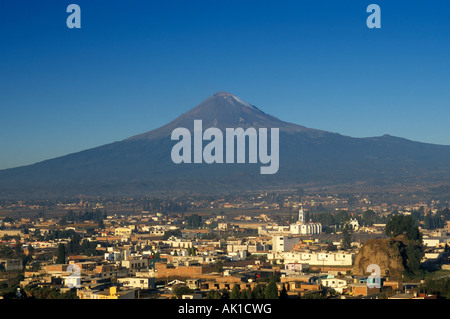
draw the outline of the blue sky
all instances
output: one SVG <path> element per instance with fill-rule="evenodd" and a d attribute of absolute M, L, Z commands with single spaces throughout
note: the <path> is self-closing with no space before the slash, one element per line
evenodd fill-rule
<path fill-rule="evenodd" d="M 244 0 L 210 1 L 149 1 L 54 0 L 26 1 L 4 0 L 0 2 L 0 169 L 24 165 L 117 141 L 161 126 L 218 91 L 227 91 L 281 119 L 306 126 L 356 137 L 380 136 L 386 133 L 418 141 L 450 145 L 450 2 L 446 0 L 414 1 L 351 0 L 329 1 L 250 1 Z M 369 29 L 366 25 L 366 7 L 374 2 L 381 7 L 381 29 Z M 68 29 L 66 7 L 74 2 L 81 7 L 81 29 Z"/>

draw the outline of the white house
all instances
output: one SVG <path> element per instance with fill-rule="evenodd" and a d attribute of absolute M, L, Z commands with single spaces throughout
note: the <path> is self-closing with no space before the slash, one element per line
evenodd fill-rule
<path fill-rule="evenodd" d="M 137 288 L 146 290 L 147 289 L 151 289 L 155 287 L 155 278 L 147 277 L 128 277 L 126 278 L 118 278 L 117 280 L 118 282 L 123 284 L 124 287 Z"/>
<path fill-rule="evenodd" d="M 300 263 L 318 266 L 352 266 L 356 254 L 342 251 L 332 252 L 322 252 L 300 251 L 277 251 L 267 255 L 269 260 L 284 260 L 284 263 Z"/>
<path fill-rule="evenodd" d="M 328 278 L 326 279 L 322 279 L 321 282 L 322 286 L 328 287 L 333 289 L 337 292 L 341 294 L 343 293 L 343 291 L 347 289 L 349 284 L 352 283 L 352 279 L 344 278 L 345 279 L 335 278 Z"/>
<path fill-rule="evenodd" d="M 285 269 L 288 270 L 298 272 L 302 272 L 304 270 L 309 268 L 309 264 L 295 263 L 285 263 Z"/>

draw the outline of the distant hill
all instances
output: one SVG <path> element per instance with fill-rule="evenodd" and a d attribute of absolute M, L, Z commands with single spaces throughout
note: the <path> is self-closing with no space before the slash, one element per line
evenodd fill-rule
<path fill-rule="evenodd" d="M 137 195 L 155 192 L 223 192 L 307 185 L 332 185 L 357 183 L 387 185 L 399 182 L 415 183 L 425 181 L 450 182 L 450 146 L 421 143 L 387 135 L 369 138 L 354 138 L 285 122 L 269 114 L 229 93 L 218 92 L 192 109 L 160 128 L 120 141 L 30 165 L 0 171 L 0 198 L 26 198 L 30 197 L 49 198 L 64 196 L 91 195 Z M 199 119 L 203 120 L 203 130 L 209 127 L 228 128 L 279 128 L 280 136 L 279 171 L 273 175 L 260 175 L 260 164 L 174 164 L 171 159 L 171 149 L 177 142 L 170 139 L 174 128 L 184 127 L 193 132 L 193 122 Z"/>

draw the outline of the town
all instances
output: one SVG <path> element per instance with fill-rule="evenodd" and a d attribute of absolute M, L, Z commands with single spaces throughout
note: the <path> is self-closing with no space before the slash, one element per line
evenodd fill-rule
<path fill-rule="evenodd" d="M 311 190 L 296 189 L 288 191 L 232 194 L 224 196 L 155 196 L 111 198 L 89 198 L 37 201 L 0 201 L 0 299 L 301 299 L 441 299 L 450 297 L 449 227 L 450 213 L 446 201 L 413 195 L 394 196 L 375 194 L 336 194 Z M 374 285 L 365 260 L 370 258 L 380 267 L 380 286 Z M 389 259 L 382 254 L 382 244 L 389 252 Z"/>

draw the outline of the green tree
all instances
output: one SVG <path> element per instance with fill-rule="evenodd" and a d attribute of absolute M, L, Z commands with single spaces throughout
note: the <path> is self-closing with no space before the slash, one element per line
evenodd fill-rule
<path fill-rule="evenodd" d="M 390 237 L 395 237 L 399 235 L 406 235 L 408 239 L 415 240 L 421 240 L 422 238 L 420 232 L 418 228 L 418 221 L 411 216 L 399 215 L 392 215 L 386 224 L 385 231 L 386 235 Z"/>
<path fill-rule="evenodd" d="M 434 293 L 438 295 L 443 298 L 450 299 L 450 277 L 439 278 L 435 278 L 429 277 L 425 279 L 425 288 L 428 293 Z"/>
<path fill-rule="evenodd" d="M 417 274 L 419 271 L 421 260 L 424 254 L 423 248 L 421 246 L 416 244 L 412 242 L 409 242 L 406 247 L 406 258 L 407 256 L 406 265 L 408 271 L 413 274 Z"/>
<path fill-rule="evenodd" d="M 340 211 L 336 213 L 334 218 L 335 218 L 337 224 L 342 225 L 340 224 L 344 224 L 351 219 L 350 214 L 346 211 L 340 210 L 342 211 Z"/>
<path fill-rule="evenodd" d="M 264 293 L 265 285 L 261 284 L 256 285 L 258 286 L 253 287 L 255 288 L 251 291 L 251 299 L 264 299 Z"/>
<path fill-rule="evenodd" d="M 4 245 L 0 245 L 0 258 L 13 258 L 15 256 L 15 252 L 13 248 L 9 246 Z"/>
<path fill-rule="evenodd" d="M 406 216 L 400 214 L 396 215 L 392 215 L 386 223 L 385 232 L 388 236 L 393 237 L 401 235 L 405 236 L 406 240 L 398 241 L 394 244 L 398 247 L 399 252 L 402 257 L 406 275 L 418 275 L 419 273 L 421 260 L 424 255 L 424 250 L 422 242 L 422 236 L 418 228 L 418 220 L 409 215 Z"/>
<path fill-rule="evenodd" d="M 177 230 L 170 230 L 165 232 L 163 236 L 163 240 L 166 240 L 172 236 L 179 238 L 183 237 L 182 236 L 182 233 L 180 229 L 175 229 Z"/>
<path fill-rule="evenodd" d="M 342 247 L 345 251 L 346 250 L 351 248 L 352 237 L 352 234 L 353 230 L 351 225 L 347 222 L 346 222 L 343 227 L 342 232 L 343 236 L 342 243 Z"/>
<path fill-rule="evenodd" d="M 69 254 L 79 254 L 81 250 L 81 244 L 80 246 L 81 241 L 81 237 L 79 234 L 75 233 L 71 236 L 67 249 L 68 253 Z"/>
<path fill-rule="evenodd" d="M 231 293 L 230 294 L 230 299 L 239 299 L 240 297 L 240 289 L 239 285 L 235 284 L 232 289 Z"/>
<path fill-rule="evenodd" d="M 186 221 L 188 226 L 194 227 L 196 228 L 201 226 L 202 222 L 201 216 L 197 215 L 199 214 L 194 214 L 190 216 L 189 216 Z"/>
<path fill-rule="evenodd" d="M 284 283 L 282 289 L 280 293 L 279 299 L 287 299 L 288 297 L 287 291 L 285 286 Z"/>
<path fill-rule="evenodd" d="M 246 291 L 246 299 L 252 299 L 252 292 L 251 288 L 247 288 Z"/>
<path fill-rule="evenodd" d="M 239 298 L 242 299 L 247 299 L 247 289 L 243 289 L 240 293 Z M 250 291 L 250 295 L 251 297 L 251 293 Z"/>
<path fill-rule="evenodd" d="M 66 262 L 66 248 L 64 244 L 60 243 L 58 246 L 57 251 L 57 256 L 56 263 L 59 264 L 65 264 Z"/>
<path fill-rule="evenodd" d="M 366 210 L 362 215 L 362 224 L 366 226 L 371 226 L 375 223 L 377 218 L 376 213 L 372 210 Z"/>
<path fill-rule="evenodd" d="M 265 299 L 278 299 L 278 290 L 276 282 L 273 278 L 266 287 L 264 291 L 264 295 Z"/>
<path fill-rule="evenodd" d="M 218 259 L 217 259 L 214 265 L 214 268 L 215 272 L 220 273 L 222 273 L 223 269 L 223 264 L 222 260 Z"/>
<path fill-rule="evenodd" d="M 206 293 L 206 299 L 222 299 L 222 293 L 221 295 L 220 291 L 215 290 L 211 290 Z"/>

